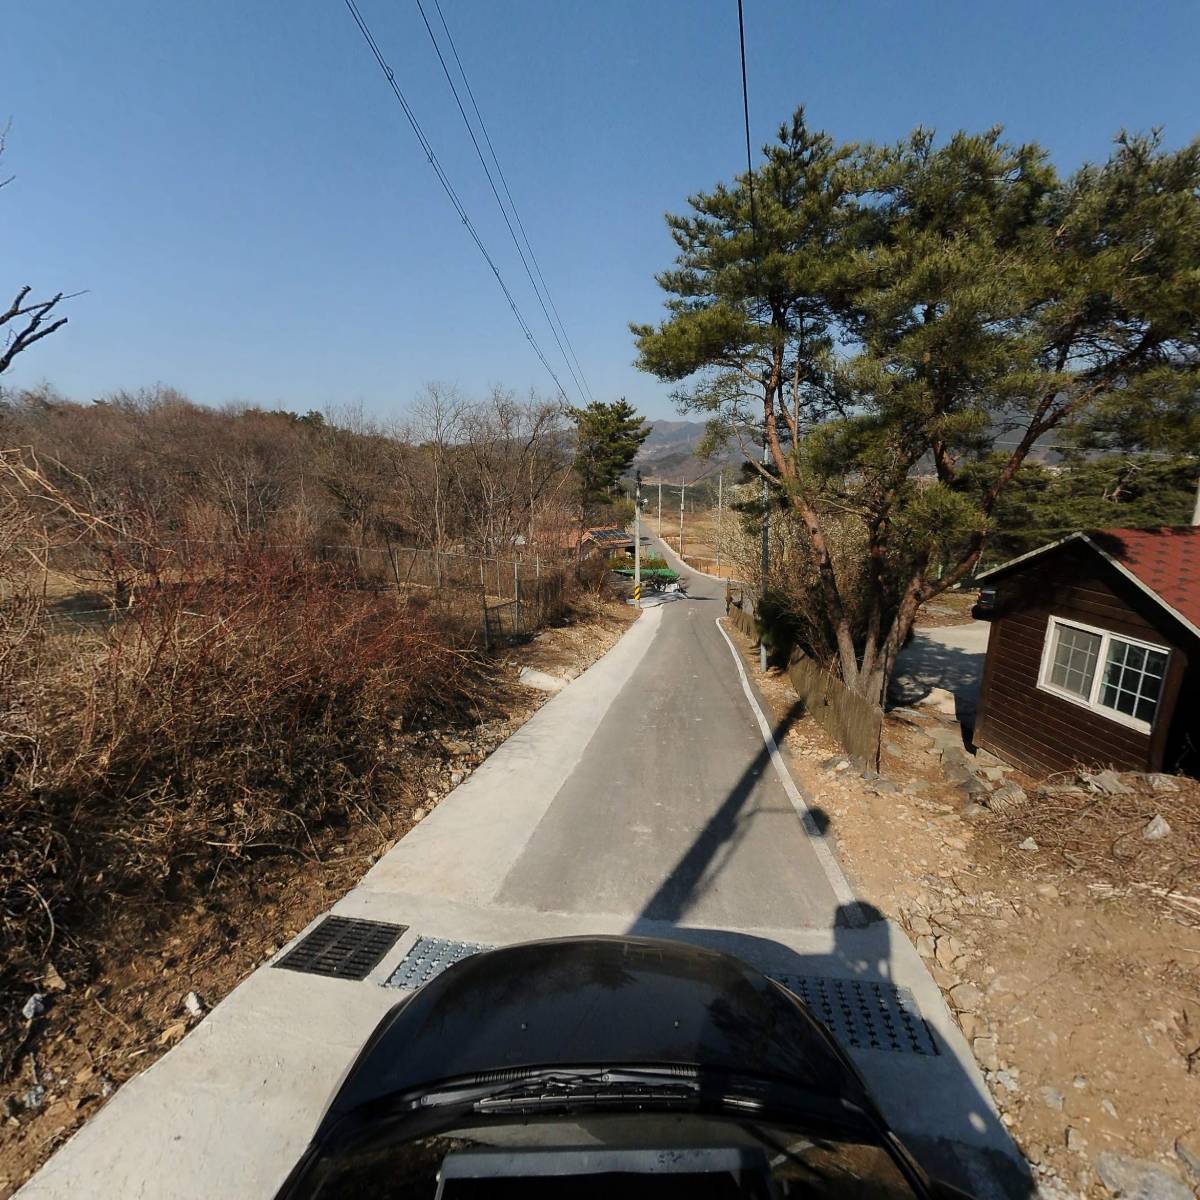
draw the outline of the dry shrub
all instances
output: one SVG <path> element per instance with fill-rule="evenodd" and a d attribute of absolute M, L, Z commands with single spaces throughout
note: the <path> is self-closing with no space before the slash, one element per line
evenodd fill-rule
<path fill-rule="evenodd" d="M 395 735 L 465 705 L 473 664 L 426 615 L 399 607 L 394 598 L 361 590 L 335 566 L 247 552 L 234 561 L 213 563 L 198 582 L 153 588 L 133 608 L 91 630 L 27 621 L 11 601 L 0 634 L 0 910 L 0 1003 L 12 1033 L 19 1008 L 51 960 L 59 967 L 88 961 L 87 946 L 119 917 L 139 913 L 149 920 L 168 903 L 199 897 L 223 870 L 250 855 L 280 851 L 304 853 L 312 829 L 343 822 L 352 810 L 371 811 L 403 789 L 396 775 Z"/>

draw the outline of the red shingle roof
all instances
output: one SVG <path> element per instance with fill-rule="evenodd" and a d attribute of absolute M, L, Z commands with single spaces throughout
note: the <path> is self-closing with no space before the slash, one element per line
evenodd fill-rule
<path fill-rule="evenodd" d="M 1194 626 L 1200 626 L 1200 526 L 1142 529 L 1107 529 L 1088 535 L 1089 539 Z"/>

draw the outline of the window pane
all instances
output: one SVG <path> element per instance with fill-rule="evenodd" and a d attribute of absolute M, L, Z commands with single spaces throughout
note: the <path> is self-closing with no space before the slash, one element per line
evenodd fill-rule
<path fill-rule="evenodd" d="M 1133 645 L 1114 638 L 1110 643 L 1099 701 L 1103 706 L 1147 722 L 1152 722 L 1167 661 L 1167 655 L 1162 652 Z"/>
<path fill-rule="evenodd" d="M 1056 638 L 1051 668 L 1050 679 L 1053 684 L 1086 699 L 1090 697 L 1101 640 L 1101 636 L 1068 626 L 1056 626 Z"/>

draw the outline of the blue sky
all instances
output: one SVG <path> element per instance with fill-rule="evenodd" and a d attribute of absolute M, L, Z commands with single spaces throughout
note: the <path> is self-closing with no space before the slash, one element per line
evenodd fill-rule
<path fill-rule="evenodd" d="M 341 0 L 208 0 L 189 4 L 142 0 L 42 0 L 8 7 L 0 50 L 0 118 L 13 122 L 0 174 L 17 177 L 0 195 L 3 295 L 26 281 L 41 292 L 89 290 L 69 304 L 70 325 L 17 360 L 3 382 L 10 387 L 47 380 L 78 400 L 164 381 L 205 403 L 245 401 L 300 410 L 358 402 L 383 417 L 400 412 L 427 381 L 553 391 L 485 265 L 447 202 Z M 664 386 L 634 370 L 627 321 L 655 319 L 662 301 L 652 276 L 672 259 L 662 213 L 683 208 L 687 195 L 734 174 L 744 160 L 734 0 L 445 0 L 441 3 L 552 292 L 597 398 L 625 395 L 650 416 L 675 416 Z M 800 102 L 814 124 L 843 139 L 894 140 L 919 123 L 944 131 L 1004 124 L 1012 140 L 1040 140 L 1063 170 L 1105 155 L 1116 130 L 1162 126 L 1172 146 L 1200 133 L 1195 57 L 1200 40 L 1200 3 L 1101 0 L 1024 3 L 746 0 L 753 140 L 761 144 Z M 360 0 L 360 5 L 449 175 L 549 355 L 557 354 L 473 152 L 412 0 Z"/>

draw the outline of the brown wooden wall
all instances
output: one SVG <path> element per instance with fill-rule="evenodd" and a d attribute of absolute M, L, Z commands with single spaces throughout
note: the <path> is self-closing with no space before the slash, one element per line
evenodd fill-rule
<path fill-rule="evenodd" d="M 998 593 L 981 690 L 974 742 L 1004 759 L 1038 774 L 1068 770 L 1078 765 L 1105 765 L 1127 770 L 1158 770 L 1161 766 L 1175 702 L 1194 644 L 1179 624 L 1107 562 L 1088 548 L 1072 545 L 1035 560 L 996 580 Z M 1173 653 L 1153 729 L 1148 735 L 1039 688 L 1037 683 L 1048 619 L 1052 615 L 1170 647 Z"/>

